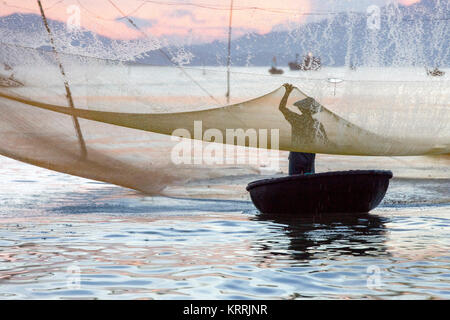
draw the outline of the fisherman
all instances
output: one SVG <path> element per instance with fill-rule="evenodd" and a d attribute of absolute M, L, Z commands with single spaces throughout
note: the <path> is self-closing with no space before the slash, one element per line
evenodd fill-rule
<path fill-rule="evenodd" d="M 304 58 L 304 70 L 310 70 L 312 69 L 313 57 L 312 53 L 310 51 Z"/>
<path fill-rule="evenodd" d="M 318 138 L 324 142 L 328 141 L 323 125 L 317 120 L 312 117 L 313 114 L 318 112 L 318 105 L 313 98 L 308 98 L 298 101 L 294 104 L 301 111 L 301 115 L 289 110 L 286 106 L 288 98 L 294 87 L 290 84 L 284 84 L 286 91 L 280 103 L 279 109 L 283 114 L 286 119 L 291 125 L 291 143 L 293 147 L 315 144 Z M 290 152 L 289 157 L 289 175 L 293 175 L 311 173 L 315 173 L 315 153 Z"/>

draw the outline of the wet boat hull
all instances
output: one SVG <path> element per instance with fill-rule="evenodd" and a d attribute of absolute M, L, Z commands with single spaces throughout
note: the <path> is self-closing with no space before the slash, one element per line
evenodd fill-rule
<path fill-rule="evenodd" d="M 256 208 L 263 213 L 284 214 L 323 213 L 361 213 L 368 212 L 377 207 L 384 197 L 389 185 L 389 181 L 392 177 L 391 171 L 366 170 L 360 171 L 351 171 L 333 172 L 305 175 L 298 175 L 272 179 L 260 180 L 251 183 L 246 187 Z"/>

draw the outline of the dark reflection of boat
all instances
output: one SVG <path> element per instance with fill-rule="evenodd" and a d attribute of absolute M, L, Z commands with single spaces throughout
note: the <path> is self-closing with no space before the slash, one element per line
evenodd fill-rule
<path fill-rule="evenodd" d="M 433 70 L 429 70 L 431 69 L 426 68 L 426 71 L 427 75 L 431 76 L 435 76 L 436 77 L 445 75 L 445 72 L 440 70 L 437 67 Z"/>
<path fill-rule="evenodd" d="M 273 58 L 272 62 L 273 60 L 272 67 L 269 69 L 269 73 L 272 74 L 282 74 L 285 72 L 281 69 L 279 69 L 275 66 L 277 65 L 276 57 L 273 57 Z"/>
<path fill-rule="evenodd" d="M 284 255 L 296 261 L 319 259 L 328 259 L 333 256 L 345 255 L 360 256 L 368 255 L 377 256 L 386 254 L 386 229 L 385 224 L 388 219 L 367 213 L 355 214 L 312 215 L 297 217 L 268 214 L 262 214 L 255 216 L 254 220 L 259 221 L 278 223 L 278 229 L 271 226 L 273 233 L 255 242 L 258 250 L 263 250 L 266 263 L 276 256 Z M 286 235 L 289 241 L 286 245 Z"/>

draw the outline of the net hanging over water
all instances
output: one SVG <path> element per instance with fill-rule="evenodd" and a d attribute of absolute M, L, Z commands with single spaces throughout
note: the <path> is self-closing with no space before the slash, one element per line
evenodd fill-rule
<path fill-rule="evenodd" d="M 447 69 L 450 61 L 449 6 L 447 1 L 423 0 L 413 4 L 390 2 L 383 6 L 364 6 L 343 1 L 321 6 L 314 1 L 288 1 L 276 8 L 267 1 L 202 2 L 114 1 L 80 1 L 51 2 L 47 1 L 25 1 L 23 7 L 4 2 L 0 19 L 0 138 L 0 154 L 49 169 L 129 187 L 148 193 L 156 192 L 173 183 L 252 171 L 252 166 L 228 166 L 228 170 L 220 171 L 228 162 L 208 164 L 201 162 L 178 164 L 170 157 L 179 142 L 170 138 L 172 134 L 203 141 L 203 149 L 220 144 L 257 148 L 345 155 L 390 156 L 437 155 L 450 153 L 450 82 Z M 292 90 L 283 83 L 292 83 Z"/>

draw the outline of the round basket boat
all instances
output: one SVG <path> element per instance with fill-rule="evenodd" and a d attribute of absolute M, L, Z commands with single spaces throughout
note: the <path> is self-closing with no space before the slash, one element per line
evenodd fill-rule
<path fill-rule="evenodd" d="M 366 170 L 348 171 L 289 176 L 280 178 L 268 179 L 251 182 L 247 187 L 253 202 L 257 209 L 263 213 L 280 214 L 323 213 L 363 213 L 368 212 L 377 207 L 384 197 L 389 185 L 389 181 L 393 176 L 392 171 Z"/>

